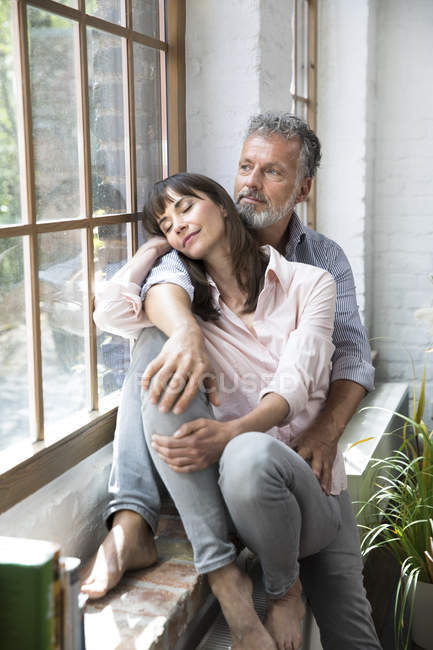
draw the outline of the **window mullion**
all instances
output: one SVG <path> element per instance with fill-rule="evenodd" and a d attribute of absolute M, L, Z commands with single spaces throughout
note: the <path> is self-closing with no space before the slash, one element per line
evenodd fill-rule
<path fill-rule="evenodd" d="M 85 293 L 84 298 L 85 330 L 86 334 L 84 338 L 87 396 L 87 402 L 89 410 L 98 410 L 99 404 L 97 368 L 97 351 L 96 328 L 93 318 L 94 288 L 94 270 L 93 219 L 92 184 L 90 124 L 88 85 L 87 35 L 85 21 L 81 20 L 79 26 L 78 51 L 76 55 L 79 61 L 79 102 L 80 106 L 79 115 L 80 153 L 79 151 L 80 169 L 81 204 L 85 212 L 85 217 L 91 221 L 82 232 L 82 249 L 84 257 L 84 281 Z M 84 10 L 84 3 L 80 2 L 80 9 Z"/>
<path fill-rule="evenodd" d="M 127 210 L 134 213 L 137 211 L 136 172 L 135 122 L 134 74 L 133 55 L 133 44 L 132 40 L 128 39 L 122 41 L 123 85 L 124 124 L 125 132 L 125 155 L 126 187 L 126 200 Z"/>
<path fill-rule="evenodd" d="M 161 104 L 161 126 L 162 148 L 162 175 L 164 179 L 168 174 L 168 121 L 167 112 L 168 108 L 167 79 L 167 53 L 161 50 L 160 55 L 160 69 L 161 73 L 160 78 L 161 86 L 160 90 Z M 165 0 L 159 0 L 160 31 L 159 38 L 166 40 L 166 19 Z M 181 124 L 179 128 L 184 128 Z"/>
<path fill-rule="evenodd" d="M 185 81 L 185 45 L 183 36 L 185 32 L 186 12 L 185 0 L 166 0 L 166 32 L 168 48 L 167 53 L 167 81 L 168 85 L 167 100 L 168 107 L 167 112 L 170 136 L 168 145 L 169 173 L 172 174 L 186 170 L 186 136 L 184 128 L 185 122 L 185 96 L 186 92 Z"/>
<path fill-rule="evenodd" d="M 124 56 L 124 71 L 126 65 L 126 74 L 124 74 L 124 80 L 126 80 L 126 89 L 124 85 L 124 102 L 127 109 L 125 112 L 126 119 L 125 127 L 127 147 L 126 157 L 127 193 L 127 205 L 130 212 L 137 213 L 137 185 L 136 152 L 135 109 L 134 62 L 134 44 L 132 39 L 127 38 L 126 49 Z M 127 253 L 129 259 L 137 251 L 138 245 L 138 231 L 136 222 L 129 222 L 126 227 L 127 239 Z M 127 21 L 126 25 L 128 29 L 132 29 L 132 0 L 126 0 L 126 15 Z"/>
<path fill-rule="evenodd" d="M 294 0 L 294 12 L 293 19 L 294 23 L 293 34 L 293 55 L 294 59 L 293 64 L 293 92 L 292 94 L 294 106 L 294 111 L 296 114 L 296 98 L 298 94 L 298 85 L 297 81 L 298 73 L 298 0 Z"/>
<path fill-rule="evenodd" d="M 308 95 L 309 99 L 308 108 L 308 119 L 310 127 L 315 131 L 317 124 L 317 0 L 309 0 L 308 5 Z M 316 181 L 313 181 L 307 204 L 307 223 L 310 228 L 316 229 L 317 200 Z"/>
<path fill-rule="evenodd" d="M 35 441 L 44 440 L 44 420 L 41 339 L 38 252 L 38 240 L 35 226 L 36 220 L 36 206 L 33 145 L 31 100 L 27 24 L 27 13 L 25 4 L 14 2 L 13 9 L 14 30 L 16 35 L 17 87 L 22 89 L 22 96 L 18 100 L 18 131 L 22 136 L 19 149 L 20 165 L 25 191 L 25 197 L 21 205 L 24 210 L 24 220 L 30 227 L 30 234 L 23 239 L 25 300 L 26 310 L 26 319 L 30 332 L 28 337 L 29 403 L 31 438 Z"/>
<path fill-rule="evenodd" d="M 93 318 L 94 286 L 94 259 L 93 228 L 89 227 L 82 232 L 82 249 L 84 253 L 84 277 L 85 281 L 84 285 L 86 289 L 84 309 L 85 315 L 85 324 L 87 332 L 84 343 L 85 347 L 85 358 L 88 398 L 88 406 L 89 410 L 98 410 L 99 406 L 97 367 L 97 352 L 96 327 Z"/>

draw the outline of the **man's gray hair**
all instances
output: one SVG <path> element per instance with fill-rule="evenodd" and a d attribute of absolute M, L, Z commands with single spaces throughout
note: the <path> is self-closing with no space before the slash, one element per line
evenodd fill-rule
<path fill-rule="evenodd" d="M 249 122 L 245 140 L 253 135 L 258 135 L 266 137 L 273 135 L 278 135 L 288 140 L 298 137 L 301 143 L 301 149 L 298 162 L 298 178 L 301 179 L 305 177 L 314 177 L 316 171 L 319 166 L 321 157 L 321 147 L 319 139 L 306 122 L 293 114 L 286 112 L 269 112 L 263 113 L 251 116 Z"/>

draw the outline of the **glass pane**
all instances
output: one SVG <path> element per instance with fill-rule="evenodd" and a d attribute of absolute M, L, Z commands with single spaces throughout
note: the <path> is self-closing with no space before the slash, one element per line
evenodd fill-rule
<path fill-rule="evenodd" d="M 160 0 L 132 0 L 132 20 L 134 32 L 136 31 L 155 38 L 160 38 L 159 18 L 159 8 Z"/>
<path fill-rule="evenodd" d="M 160 53 L 139 43 L 134 43 L 134 75 L 136 139 L 137 198 L 138 211 L 142 209 L 147 191 L 151 185 L 162 177 L 162 143 L 161 110 L 160 61 Z"/>
<path fill-rule="evenodd" d="M 97 17 L 112 23 L 123 25 L 125 25 L 125 0 L 86 0 L 86 12 Z"/>
<path fill-rule="evenodd" d="M 97 329 L 98 382 L 100 397 L 105 396 L 121 388 L 125 373 L 129 365 L 129 340 Z M 126 224 L 110 224 L 96 227 L 94 231 L 95 273 L 96 282 L 110 279 L 114 274 L 127 260 Z"/>
<path fill-rule="evenodd" d="M 80 230 L 60 232 L 43 234 L 39 238 L 39 263 L 42 357 L 44 402 L 45 426 L 46 433 L 61 433 L 60 428 L 67 432 L 67 424 L 59 422 L 86 406 L 86 380 L 84 350 L 84 285 L 83 260 Z"/>
<path fill-rule="evenodd" d="M 0 224 L 14 224 L 21 221 L 21 217 L 18 152 L 16 109 L 16 89 L 14 69 L 14 55 L 11 13 L 11 2 L 0 1 L 0 149 L 1 153 L 0 174 Z"/>
<path fill-rule="evenodd" d="M 23 261 L 22 240 L 17 238 L 9 239 L 0 239 L 0 389 L 1 398 L 0 421 L 0 451 L 13 444 L 29 437 L 28 371 L 27 364 L 27 334 L 25 316 L 25 306 L 23 272 Z"/>
<path fill-rule="evenodd" d="M 124 84 L 123 73 L 122 38 L 89 27 L 88 32 L 88 66 L 91 139 L 93 207 L 94 214 L 100 215 L 125 212 L 127 208 L 126 203 L 125 156 L 126 152 L 125 139 L 125 109 L 123 99 L 123 88 Z"/>
<path fill-rule="evenodd" d="M 74 8 L 78 8 L 78 0 L 55 0 L 60 3 Z"/>
<path fill-rule="evenodd" d="M 28 11 L 29 48 L 35 166 L 37 217 L 39 221 L 44 220 L 69 219 L 80 217 L 80 207 L 78 161 L 76 74 L 74 24 L 69 20 L 29 6 Z"/>

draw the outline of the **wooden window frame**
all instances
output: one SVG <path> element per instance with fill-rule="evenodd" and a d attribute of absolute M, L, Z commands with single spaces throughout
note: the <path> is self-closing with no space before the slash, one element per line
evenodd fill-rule
<path fill-rule="evenodd" d="M 19 71 L 18 87 L 23 89 L 22 96 L 17 98 L 17 112 L 23 138 L 20 144 L 20 163 L 22 182 L 23 223 L 9 226 L 0 226 L 0 238 L 24 236 L 25 277 L 30 278 L 30 286 L 26 286 L 26 306 L 27 322 L 31 324 L 32 336 L 29 347 L 29 362 L 31 366 L 33 410 L 35 414 L 32 438 L 35 442 L 12 447 L 4 451 L 0 463 L 0 513 L 5 511 L 113 440 L 117 408 L 114 399 L 104 398 L 104 413 L 99 412 L 96 366 L 97 359 L 96 332 L 92 317 L 94 289 L 93 246 L 92 230 L 97 225 L 127 222 L 128 256 L 137 250 L 138 238 L 137 223 L 139 219 L 136 202 L 134 84 L 133 85 L 132 52 L 133 42 L 144 44 L 164 53 L 165 63 L 161 70 L 162 107 L 162 121 L 167 141 L 168 160 L 162 161 L 166 172 L 175 173 L 186 169 L 185 80 L 185 38 L 186 0 L 160 0 L 160 8 L 165 7 L 165 42 L 133 31 L 131 27 L 132 0 L 126 0 L 126 26 L 122 27 L 85 13 L 85 0 L 78 0 L 78 10 L 50 0 L 12 0 L 12 17 L 21 40 L 16 51 Z M 129 164 L 127 171 L 127 212 L 121 214 L 92 217 L 89 110 L 87 92 L 81 92 L 83 151 L 84 212 L 86 217 L 67 221 L 38 223 L 36 219 L 28 49 L 26 14 L 27 5 L 42 9 L 76 21 L 80 42 L 80 62 L 81 88 L 87 88 L 86 27 L 90 26 L 125 38 L 129 73 L 125 83 L 128 96 Z M 88 291 L 88 300 L 85 306 L 87 330 L 86 343 L 87 372 L 90 378 L 90 397 L 89 412 L 86 416 L 70 417 L 74 424 L 74 432 L 44 442 L 43 421 L 42 370 L 37 237 L 42 233 L 82 229 L 87 258 L 85 269 Z"/>
<path fill-rule="evenodd" d="M 293 112 L 297 113 L 298 103 L 307 108 L 307 120 L 312 130 L 316 131 L 317 119 L 317 0 L 294 0 L 293 37 L 293 91 L 291 95 Z M 298 65 L 299 48 L 306 44 L 307 88 L 307 93 L 303 95 L 299 94 Z M 314 180 L 307 202 L 307 226 L 316 229 L 316 184 Z M 303 42 L 299 44 L 298 33 L 299 27 L 303 34 Z M 302 12 L 299 11 L 298 2 L 303 6 Z"/>

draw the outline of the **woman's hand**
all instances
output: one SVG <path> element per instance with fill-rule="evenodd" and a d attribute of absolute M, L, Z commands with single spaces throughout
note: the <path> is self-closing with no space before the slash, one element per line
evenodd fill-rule
<path fill-rule="evenodd" d="M 175 471 L 183 473 L 196 471 L 204 469 L 218 461 L 225 447 L 231 439 L 237 435 L 237 429 L 234 421 L 220 422 L 208 419 L 201 418 L 182 425 L 178 431 L 172 436 L 166 436 L 154 435 L 152 439 L 152 446 L 169 467 Z"/>
<path fill-rule="evenodd" d="M 147 241 L 138 249 L 131 262 L 129 278 L 130 281 L 141 286 L 148 274 L 156 259 L 168 252 L 171 248 L 165 237 L 154 236 Z"/>

